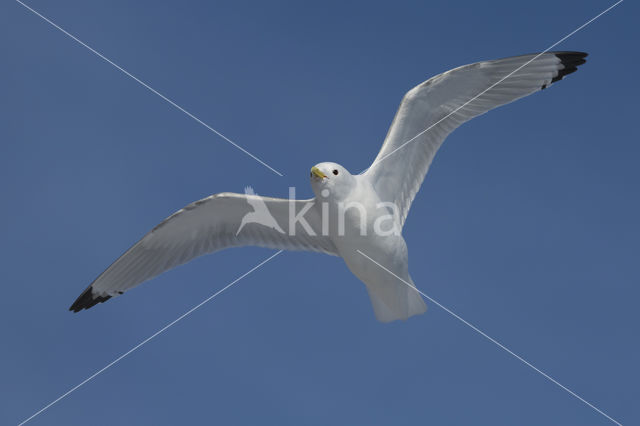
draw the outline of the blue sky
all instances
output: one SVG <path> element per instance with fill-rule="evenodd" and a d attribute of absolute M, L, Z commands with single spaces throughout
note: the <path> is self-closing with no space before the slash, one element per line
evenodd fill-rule
<path fill-rule="evenodd" d="M 74 315 L 66 308 L 105 267 L 164 217 L 190 202 L 215 192 L 240 191 L 248 184 L 264 195 L 287 196 L 288 186 L 296 186 L 300 196 L 311 196 L 307 170 L 320 161 L 337 161 L 355 173 L 373 161 L 404 91 L 434 75 L 469 62 L 541 51 L 610 5 L 605 1 L 324 3 L 278 2 L 98 2 L 33 0 L 27 3 L 285 174 L 277 176 L 11 0 L 0 5 L 3 92 L 0 155 L 1 318 L 0 424 L 16 424 L 273 253 L 259 248 L 233 249 L 200 258 L 93 309 Z M 590 52 L 587 65 L 554 87 L 476 119 L 452 133 L 438 154 L 405 224 L 411 274 L 418 287 L 626 425 L 640 423 L 637 405 L 640 346 L 638 251 L 640 210 L 637 131 L 637 4 L 627 1 L 556 48 Z M 35 419 L 29 424 L 235 424 L 322 425 L 611 424 L 602 416 L 521 363 L 430 302 L 426 315 L 387 325 L 376 322 L 364 287 L 338 258 L 308 253 L 286 252 Z"/>

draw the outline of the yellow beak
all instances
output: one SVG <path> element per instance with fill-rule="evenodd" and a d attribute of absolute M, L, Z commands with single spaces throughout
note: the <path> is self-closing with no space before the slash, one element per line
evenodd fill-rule
<path fill-rule="evenodd" d="M 315 166 L 311 168 L 311 172 L 313 176 L 314 175 L 322 179 L 328 177 L 323 173 Z"/>

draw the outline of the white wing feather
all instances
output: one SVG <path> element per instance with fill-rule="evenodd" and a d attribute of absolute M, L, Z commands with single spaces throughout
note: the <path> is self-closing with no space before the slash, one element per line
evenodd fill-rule
<path fill-rule="evenodd" d="M 463 123 L 494 108 L 511 102 L 545 88 L 572 72 L 585 62 L 586 53 L 576 52 L 549 52 L 537 55 L 532 54 L 476 63 L 456 68 L 434 77 L 412 89 L 404 96 L 381 149 L 373 164 L 364 174 L 370 178 L 374 187 L 383 201 L 393 202 L 399 207 L 401 225 L 405 221 L 410 205 L 422 183 L 436 152 L 448 134 Z"/>
<path fill-rule="evenodd" d="M 307 250 L 337 255 L 336 248 L 329 238 L 321 235 L 321 221 L 318 209 L 311 207 L 304 213 L 304 218 L 311 228 L 311 235 L 300 222 L 296 222 L 295 232 L 281 232 L 289 229 L 290 205 L 298 212 L 315 200 L 291 200 L 230 193 L 219 193 L 195 202 L 178 211 L 159 224 L 128 250 L 101 274 L 75 301 L 70 310 L 77 312 L 120 294 L 170 269 L 187 262 L 199 256 L 226 248 L 249 245 L 288 250 Z M 253 222 L 241 223 L 246 214 L 253 214 L 256 203 L 266 207 L 275 222 L 273 227 Z"/>

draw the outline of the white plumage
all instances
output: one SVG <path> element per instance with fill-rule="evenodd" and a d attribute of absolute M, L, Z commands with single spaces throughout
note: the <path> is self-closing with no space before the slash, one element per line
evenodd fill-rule
<path fill-rule="evenodd" d="M 158 225 L 112 264 L 79 297 L 69 309 L 77 312 L 116 296 L 161 273 L 201 255 L 230 247 L 250 245 L 289 250 L 309 250 L 342 257 L 349 268 L 366 286 L 377 318 L 385 323 L 425 312 L 426 307 L 418 292 L 405 283 L 413 283 L 408 271 L 408 251 L 401 230 L 412 202 L 438 149 L 448 134 L 464 122 L 495 108 L 545 88 L 577 69 L 587 55 L 580 52 L 549 52 L 476 63 L 454 69 L 434 77 L 410 90 L 403 99 L 377 157 L 368 170 L 360 175 L 353 175 L 337 163 L 320 163 L 312 168 L 311 183 L 316 197 L 308 200 L 292 200 L 263 197 L 253 194 L 220 193 L 195 202 L 178 211 Z M 358 252 L 359 251 L 383 265 L 392 275 Z"/>

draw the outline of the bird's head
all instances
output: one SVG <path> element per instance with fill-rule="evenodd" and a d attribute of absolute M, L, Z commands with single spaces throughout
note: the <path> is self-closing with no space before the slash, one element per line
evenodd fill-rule
<path fill-rule="evenodd" d="M 328 162 L 324 162 L 316 165 L 311 168 L 310 175 L 311 185 L 314 192 L 318 198 L 336 197 L 341 198 L 347 196 L 355 184 L 355 178 L 342 166 L 336 163 Z"/>

